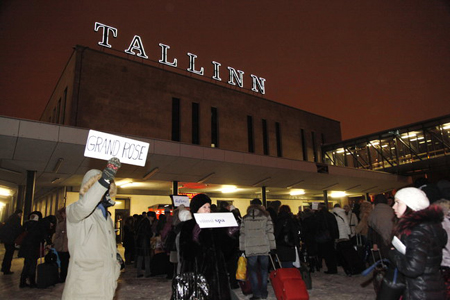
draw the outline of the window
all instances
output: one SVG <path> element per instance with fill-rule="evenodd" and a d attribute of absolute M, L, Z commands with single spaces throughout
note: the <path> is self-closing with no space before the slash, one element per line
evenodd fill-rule
<path fill-rule="evenodd" d="M 211 107 L 211 147 L 219 147 L 218 138 L 218 113 L 217 108 L 213 107 Z"/>
<path fill-rule="evenodd" d="M 180 100 L 177 98 L 172 98 L 172 141 L 180 141 Z"/>
<path fill-rule="evenodd" d="M 277 151 L 277 155 L 278 157 L 282 157 L 282 147 L 281 134 L 280 123 L 278 122 L 275 123 L 276 131 L 276 135 Z"/>
<path fill-rule="evenodd" d="M 316 143 L 315 132 L 311 132 L 312 145 L 313 149 L 313 154 L 314 162 L 318 162 L 317 151 L 316 147 Z"/>
<path fill-rule="evenodd" d="M 269 155 L 268 135 L 267 122 L 264 118 L 262 121 L 263 143 L 263 151 L 264 155 Z"/>
<path fill-rule="evenodd" d="M 247 122 L 248 140 L 248 152 L 253 153 L 254 153 L 254 141 L 253 122 L 253 117 L 251 116 L 247 116 Z"/>
<path fill-rule="evenodd" d="M 197 103 L 192 103 L 192 144 L 200 144 L 199 130 L 199 104 Z"/>
<path fill-rule="evenodd" d="M 308 160 L 307 149 L 305 135 L 304 129 L 301 129 L 301 141 L 303 157 L 303 160 L 306 161 Z"/>

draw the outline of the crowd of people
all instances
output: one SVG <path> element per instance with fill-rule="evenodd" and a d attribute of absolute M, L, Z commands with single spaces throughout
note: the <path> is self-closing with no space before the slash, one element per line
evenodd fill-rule
<path fill-rule="evenodd" d="M 314 207 L 300 207 L 297 214 L 292 213 L 291 206 L 272 200 L 266 208 L 260 199 L 253 199 L 242 217 L 240 210 L 226 201 L 220 201 L 217 207 L 206 194 L 198 194 L 191 199 L 189 207 L 179 206 L 172 211 L 168 208 L 159 217 L 151 211 L 133 215 L 124 220 L 122 241 L 124 248 L 125 265 L 135 268 L 137 278 L 164 275 L 172 282 L 172 299 L 184 299 L 187 293 L 194 293 L 200 299 L 234 299 L 234 289 L 240 288 L 235 275 L 239 257 L 244 253 L 247 259 L 247 274 L 252 292 L 252 300 L 267 298 L 268 273 L 270 269 L 269 256 L 274 254 L 283 268 L 298 267 L 299 260 L 311 273 L 323 270 L 325 274 L 337 274 L 341 265 L 348 276 L 362 272 L 353 273 L 347 257 L 342 253 L 349 244 L 356 254 L 351 259 L 362 263 L 363 269 L 382 258 L 390 260 L 404 277 L 406 286 L 403 299 L 446 299 L 450 293 L 450 245 L 448 238 L 450 231 L 450 183 L 445 180 L 433 185 L 424 180 L 417 180 L 414 187 L 408 187 L 398 190 L 393 196 L 381 194 L 375 195 L 371 202 L 365 201 L 327 207 L 323 202 Z M 74 280 L 69 273 L 82 272 L 96 276 L 100 269 L 105 272 L 105 268 L 94 268 L 96 261 L 85 257 L 87 251 L 94 257 L 100 249 L 88 250 L 78 244 L 96 234 L 98 239 L 110 244 L 112 257 L 116 251 L 115 234 L 110 231 L 108 241 L 101 237 L 105 232 L 101 226 L 94 233 L 81 230 L 87 226 L 92 230 L 92 224 L 108 219 L 107 207 L 111 205 L 108 192 L 113 193 L 108 178 L 112 179 L 121 163 L 116 163 L 116 170 L 111 174 L 100 171 L 86 175 L 86 181 L 95 175 L 95 179 L 80 198 L 78 204 L 58 210 L 57 216 L 44 217 L 37 211 L 30 213 L 23 225 L 20 225 L 22 211 L 16 210 L 2 228 L 1 238 L 6 249 L 1 271 L 6 275 L 13 274 L 10 269 L 12 257 L 20 236 L 27 232 L 20 243 L 19 257 L 24 257 L 24 266 L 21 274 L 20 287 L 35 287 L 36 262 L 46 248 L 55 248 L 60 259 L 59 272 L 59 282 Z M 212 228 L 201 228 L 193 214 L 231 212 L 239 226 Z M 113 297 L 119 268 L 115 265 L 107 270 L 111 276 L 109 290 L 104 292 L 105 299 Z M 65 289 L 66 299 L 75 299 L 77 282 L 73 282 L 72 288 Z M 391 244 L 395 236 L 407 247 L 403 252 Z M 88 221 L 94 208 L 97 215 L 95 220 Z M 82 259 L 76 264 L 72 263 L 73 257 Z"/>

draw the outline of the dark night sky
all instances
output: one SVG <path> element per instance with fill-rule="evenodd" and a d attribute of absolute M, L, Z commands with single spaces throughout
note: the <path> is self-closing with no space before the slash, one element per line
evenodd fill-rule
<path fill-rule="evenodd" d="M 226 66 L 244 71 L 244 86 L 249 88 L 251 81 L 249 75 L 254 74 L 266 79 L 266 98 L 340 121 L 344 139 L 372 133 L 450 113 L 450 6 L 447 0 L 337 0 L 312 1 L 308 0 L 286 1 L 198 1 L 102 0 L 98 1 L 34 0 L 20 1 L 2 0 L 0 6 L 0 73 L 0 115 L 31 119 L 39 118 L 75 45 L 79 44 L 97 49 L 102 34 L 93 30 L 96 21 L 118 28 L 118 38 L 111 39 L 112 49 L 125 51 L 135 34 L 141 36 L 147 54 L 152 61 L 160 58 L 159 42 L 170 46 L 169 55 L 177 58 L 179 68 L 188 68 L 187 51 L 197 55 L 197 65 L 205 68 L 205 81 L 212 76 L 212 60 L 222 63 L 221 78 L 226 81 Z"/>

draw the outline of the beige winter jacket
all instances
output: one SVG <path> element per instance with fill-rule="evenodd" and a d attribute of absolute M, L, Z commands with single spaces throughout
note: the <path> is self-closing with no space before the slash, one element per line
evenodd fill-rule
<path fill-rule="evenodd" d="M 109 215 L 105 218 L 102 212 L 97 206 L 107 189 L 98 182 L 98 176 L 102 172 L 98 170 L 91 170 L 86 173 L 80 192 L 80 197 L 78 201 L 68 206 L 66 210 L 68 245 L 70 256 L 70 260 L 69 267 L 62 299 L 113 299 L 120 271 L 120 266 L 117 260 L 117 251 L 113 223 Z M 87 180 L 95 176 L 93 183 L 85 189 Z"/>

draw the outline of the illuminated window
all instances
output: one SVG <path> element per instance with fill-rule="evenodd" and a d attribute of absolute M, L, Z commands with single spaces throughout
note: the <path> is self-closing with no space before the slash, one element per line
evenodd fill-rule
<path fill-rule="evenodd" d="M 177 98 L 172 98 L 172 141 L 180 141 L 180 100 Z"/>

